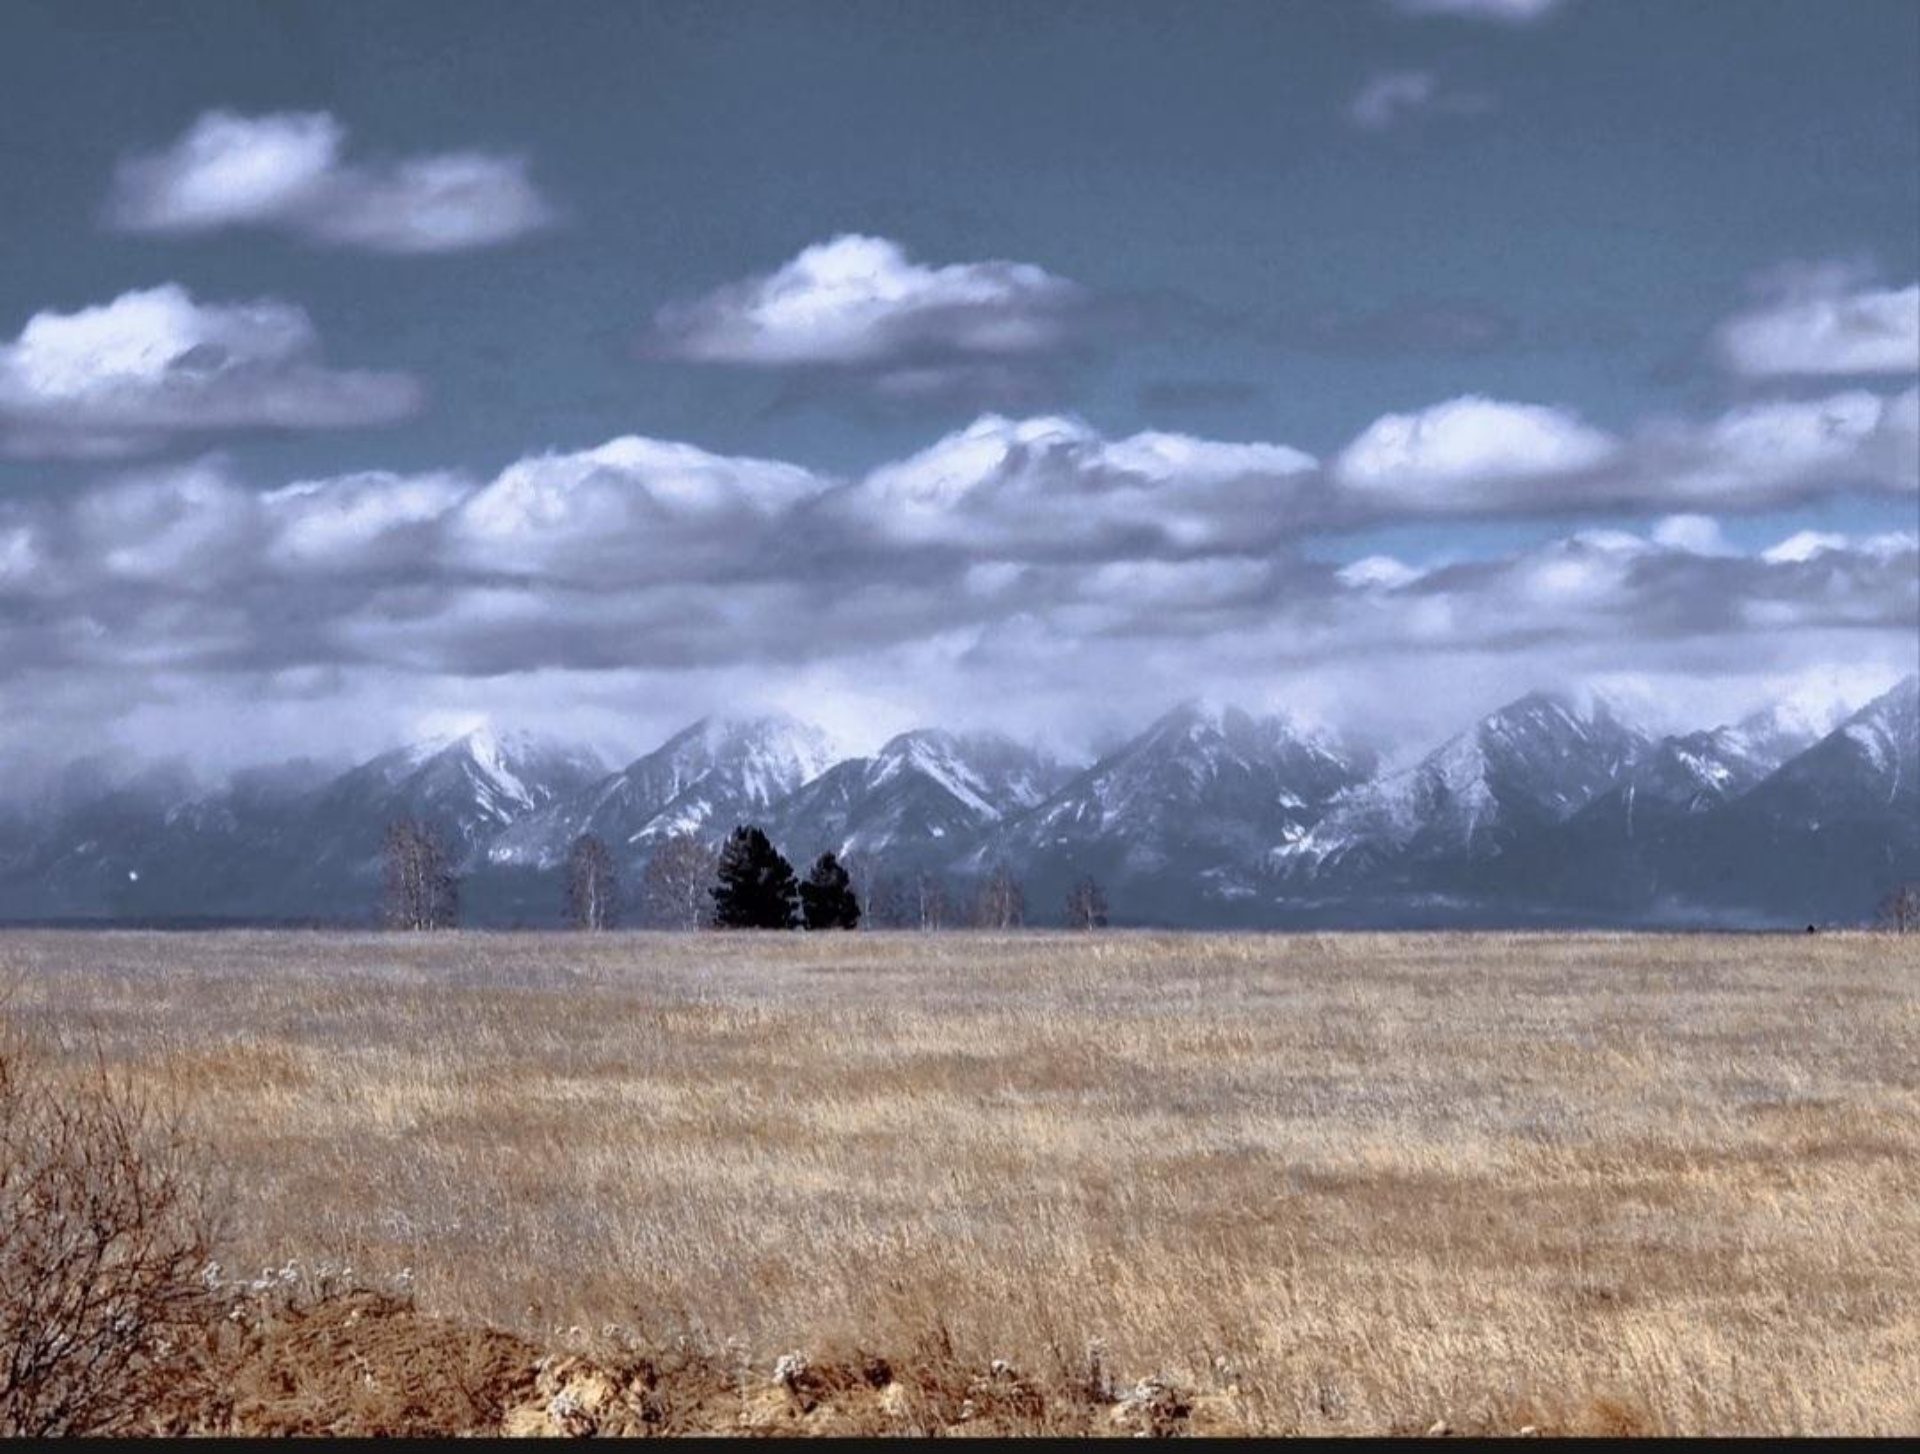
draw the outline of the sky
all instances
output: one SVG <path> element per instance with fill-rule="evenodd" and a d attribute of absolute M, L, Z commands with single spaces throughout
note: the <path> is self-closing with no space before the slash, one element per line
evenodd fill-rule
<path fill-rule="evenodd" d="M 1710 725 L 1782 698 L 1832 712 L 1920 667 L 1920 12 L 1907 0 L 1334 0 L 1252 3 L 432 3 L 12 0 L 0 34 L 0 784 L 91 751 L 185 757 L 212 770 L 295 755 L 348 756 L 479 723 L 583 740 L 622 761 L 706 711 L 792 710 L 861 750 L 908 726 L 992 727 L 1084 752 L 1195 695 L 1420 745 L 1531 688 L 1608 690 L 1660 727 Z"/>

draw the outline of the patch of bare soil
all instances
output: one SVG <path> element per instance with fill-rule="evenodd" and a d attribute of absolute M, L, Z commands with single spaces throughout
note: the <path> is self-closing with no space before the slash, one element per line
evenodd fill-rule
<path fill-rule="evenodd" d="M 438 1434 L 569 1437 L 716 1434 L 782 1436 L 1234 1433 L 1245 1431 L 1231 1394 L 1194 1395 L 1152 1378 L 1116 1391 L 1070 1379 L 1040 1380 L 997 1360 L 986 1368 L 967 1367 L 937 1346 L 919 1349 L 901 1364 L 860 1350 L 819 1358 L 789 1352 L 767 1369 L 730 1365 L 704 1354 L 677 1350 L 658 1355 L 549 1353 L 516 1335 L 421 1313 L 406 1298 L 355 1290 L 235 1319 L 210 1352 L 199 1378 L 182 1381 L 149 1418 L 153 1432 L 237 1435 L 421 1436 Z"/>

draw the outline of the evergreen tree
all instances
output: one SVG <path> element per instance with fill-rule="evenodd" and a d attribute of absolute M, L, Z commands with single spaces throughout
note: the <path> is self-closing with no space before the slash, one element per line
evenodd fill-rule
<path fill-rule="evenodd" d="M 851 930 L 858 928 L 862 910 L 851 886 L 850 876 L 831 851 L 821 854 L 812 867 L 806 880 L 799 888 L 805 929 L 810 930 L 839 929 Z"/>
<path fill-rule="evenodd" d="M 714 902 L 713 923 L 716 928 L 791 929 L 797 926 L 797 887 L 792 867 L 756 825 L 737 825 L 721 850 L 716 871 L 718 882 L 710 891 Z"/>

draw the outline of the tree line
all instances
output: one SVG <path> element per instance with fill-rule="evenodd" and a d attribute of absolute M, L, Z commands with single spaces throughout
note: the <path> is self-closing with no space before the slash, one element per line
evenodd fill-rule
<path fill-rule="evenodd" d="M 866 861 L 849 868 L 831 851 L 821 853 L 802 880 L 760 827 L 743 823 L 718 846 L 687 832 L 667 838 L 646 862 L 630 905 L 609 847 L 595 834 L 583 834 L 572 843 L 563 878 L 563 916 L 568 927 L 590 931 L 611 930 L 632 915 L 645 927 L 676 929 L 852 930 L 861 927 L 933 930 L 963 926 L 1008 930 L 1028 924 L 1026 889 L 1002 862 L 966 896 L 961 887 L 927 871 L 903 876 Z M 456 928 L 460 911 L 460 875 L 442 840 L 429 826 L 413 818 L 390 824 L 383 845 L 383 918 L 388 927 L 411 931 Z M 1084 877 L 1067 893 L 1061 922 L 1072 929 L 1093 930 L 1108 926 L 1107 900 L 1099 883 Z"/>

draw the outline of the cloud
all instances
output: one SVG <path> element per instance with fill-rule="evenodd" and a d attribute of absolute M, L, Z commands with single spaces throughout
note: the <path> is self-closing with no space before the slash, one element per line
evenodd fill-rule
<path fill-rule="evenodd" d="M 884 238 L 846 234 L 804 249 L 776 271 L 723 286 L 701 298 L 666 305 L 654 317 L 646 347 L 654 356 L 682 361 L 778 370 L 822 370 L 856 378 L 878 392 L 906 397 L 947 392 L 957 380 L 1018 378 L 1018 369 L 1077 344 L 1093 321 L 1092 297 L 1086 289 L 1030 263 L 992 261 L 931 267 L 913 261 L 900 244 Z"/>
<path fill-rule="evenodd" d="M 710 575 L 717 579 L 751 571 L 781 537 L 769 527 L 823 490 L 827 482 L 807 469 L 779 462 L 718 456 L 687 444 L 625 436 L 590 450 L 542 455 L 515 463 L 464 502 L 451 521 L 450 548 L 454 559 L 478 569 L 508 575 L 627 581 Z"/>
<path fill-rule="evenodd" d="M 1665 424 L 1644 429 L 1636 443 L 1638 476 L 1630 491 L 1643 498 L 1715 509 L 1755 509 L 1852 489 L 1899 494 L 1920 490 L 1920 389 L 1889 397 L 1856 389 L 1818 399 L 1764 401 L 1738 407 L 1704 424 Z"/>
<path fill-rule="evenodd" d="M 1391 0 L 1395 9 L 1406 15 L 1420 17 L 1449 17 L 1514 25 L 1524 25 L 1544 20 L 1566 6 L 1571 0 Z"/>
<path fill-rule="evenodd" d="M 346 129 L 328 113 L 277 113 L 253 118 L 217 110 L 203 114 L 176 143 L 163 151 L 125 158 L 117 167 L 105 214 L 111 226 L 133 233 L 189 235 L 239 227 L 269 228 L 327 245 L 391 254 L 441 253 L 500 245 L 553 224 L 557 214 L 530 179 L 525 157 L 466 151 L 363 164 L 343 160 Z"/>
<path fill-rule="evenodd" d="M 16 339 L 0 344 L 0 453 L 15 457 L 115 458 L 151 452 L 179 434 L 258 429 L 331 429 L 392 422 L 417 411 L 423 394 L 417 381 L 403 373 L 331 370 L 321 363 L 318 337 L 304 310 L 272 299 L 203 305 L 177 284 L 166 284 L 68 314 L 46 311 L 32 316 Z"/>
<path fill-rule="evenodd" d="M 1382 132 L 1423 116 L 1477 114 L 1492 110 L 1493 100 L 1487 94 L 1454 89 L 1436 72 L 1429 70 L 1395 70 L 1377 72 L 1367 79 L 1347 105 L 1347 116 L 1351 123 L 1366 131 Z"/>
<path fill-rule="evenodd" d="M 1920 374 L 1920 282 L 1896 289 L 1865 286 L 1857 269 L 1829 264 L 1780 270 L 1759 284 L 1764 297 L 1756 306 L 1724 322 L 1714 336 L 1715 349 L 1723 368 L 1747 378 Z"/>
<path fill-rule="evenodd" d="M 1109 439 L 1082 419 L 989 417 L 851 479 L 638 435 L 517 460 L 489 476 L 369 471 L 260 487 L 219 456 L 107 478 L 80 494 L 0 502 L 0 742 L 76 740 L 106 731 L 187 732 L 240 757 L 352 744 L 371 750 L 425 711 L 521 710 L 570 735 L 585 719 L 660 734 L 687 717 L 836 681 L 935 717 L 1082 735 L 1143 717 L 1194 689 L 1372 713 L 1383 732 L 1453 728 L 1477 695 L 1628 672 L 1680 681 L 1770 679 L 1841 661 L 1875 671 L 1908 657 L 1920 618 L 1920 551 L 1911 532 L 1796 534 L 1757 552 L 1730 543 L 1718 503 L 1677 506 L 1646 532 L 1590 528 L 1517 551 L 1458 536 L 1452 559 L 1419 564 L 1380 554 L 1329 564 L 1307 545 L 1350 530 L 1487 511 L 1549 515 L 1700 493 L 1702 461 L 1718 459 L 1714 498 L 1745 504 L 1783 489 L 1844 488 L 1870 439 L 1911 404 L 1864 395 L 1876 407 L 1833 406 L 1849 444 L 1832 453 L 1766 442 L 1730 447 L 1750 419 L 1718 419 L 1607 435 L 1564 410 L 1468 398 L 1371 426 L 1329 467 L 1291 446 L 1150 432 Z M 241 732 L 266 720 L 283 736 Z"/>
<path fill-rule="evenodd" d="M 1720 522 L 1712 517 L 1696 514 L 1679 514 L 1666 517 L 1656 523 L 1651 533 L 1652 541 L 1664 547 L 1705 556 L 1729 555 L 1736 553 L 1726 538 Z"/>
<path fill-rule="evenodd" d="M 990 414 L 911 457 L 880 467 L 833 503 L 836 510 L 881 540 L 1032 558 L 1074 556 L 1124 549 L 1143 556 L 1259 549 L 1300 514 L 1296 506 L 1314 491 L 1317 461 L 1286 445 L 1221 443 L 1173 433 L 1149 432 L 1110 442 L 1077 418 L 1046 417 L 1017 421 Z"/>
<path fill-rule="evenodd" d="M 1594 428 L 1566 409 L 1464 396 L 1409 414 L 1389 414 L 1371 424 L 1332 462 L 1331 477 L 1341 491 L 1323 525 L 1363 523 L 1372 519 L 1491 515 L 1534 516 L 1630 509 L 1751 512 L 1851 491 L 1899 494 L 1920 489 L 1920 389 L 1889 397 L 1858 389 L 1817 399 L 1763 401 L 1739 406 L 1711 419 L 1653 421 L 1620 438 Z"/>
<path fill-rule="evenodd" d="M 1540 492 L 1560 482 L 1585 478 L 1617 456 L 1619 442 L 1563 409 L 1463 396 L 1412 414 L 1389 414 L 1374 422 L 1339 455 L 1332 472 L 1341 485 L 1359 497 L 1401 504 L 1422 512 L 1438 513 L 1548 504 Z"/>

